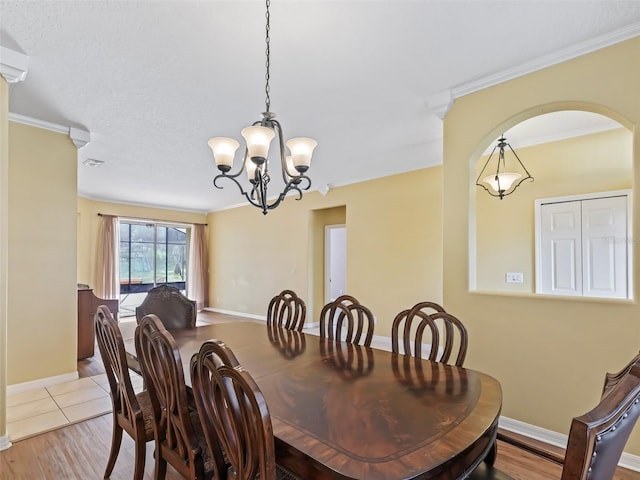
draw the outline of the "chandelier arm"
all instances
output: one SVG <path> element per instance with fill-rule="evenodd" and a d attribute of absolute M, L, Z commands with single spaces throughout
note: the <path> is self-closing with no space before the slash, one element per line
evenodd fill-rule
<path fill-rule="evenodd" d="M 490 155 L 484 165 L 476 181 L 476 185 L 482 186 L 486 189 L 481 183 L 479 183 L 481 178 L 491 159 L 497 147 L 495 145 Z"/>
<path fill-rule="evenodd" d="M 283 181 L 287 184 L 294 175 L 291 175 L 288 169 L 285 152 L 284 137 L 282 127 L 280 123 L 276 120 L 272 118 L 271 122 L 276 133 L 278 137 L 279 147 L 280 152 L 281 172 Z"/>
<path fill-rule="evenodd" d="M 299 194 L 296 200 L 301 200 L 303 194 L 299 187 L 292 182 L 288 182 L 285 188 L 271 204 L 269 204 L 266 202 L 262 213 L 266 214 L 265 210 L 270 210 L 276 208 L 285 198 L 287 194 L 291 191 L 295 191 Z"/>
<path fill-rule="evenodd" d="M 215 187 L 219 189 L 225 188 L 216 184 L 217 180 L 221 178 L 225 178 L 230 180 L 235 183 L 239 190 L 242 195 L 246 198 L 248 202 L 257 207 L 261 208 L 262 206 L 254 201 L 251 197 L 250 193 L 247 192 L 243 189 L 241 184 L 236 180 L 234 176 L 227 175 L 223 174 L 219 174 L 214 178 L 213 182 Z M 252 190 L 252 194 L 255 189 L 255 184 Z"/>
<path fill-rule="evenodd" d="M 510 144 L 507 144 L 507 145 L 525 172 L 526 172 L 527 176 L 525 179 L 530 178 L 534 179 L 533 178 L 528 171 L 519 157 L 513 149 Z"/>
<path fill-rule="evenodd" d="M 501 197 L 501 195 L 499 194 L 493 193 L 492 190 L 489 189 L 482 184 L 480 183 L 475 184 L 478 186 L 480 186 L 490 194 L 491 196 L 496 197 Z"/>

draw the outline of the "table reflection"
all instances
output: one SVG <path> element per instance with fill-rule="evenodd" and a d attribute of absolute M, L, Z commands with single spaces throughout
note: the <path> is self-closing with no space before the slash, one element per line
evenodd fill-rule
<path fill-rule="evenodd" d="M 391 362 L 393 373 L 397 381 L 417 396 L 423 396 L 426 392 L 430 395 L 440 395 L 453 398 L 467 395 L 468 387 L 468 379 L 465 370 L 462 368 L 441 363 L 425 361 L 417 357 L 391 353 Z"/>
<path fill-rule="evenodd" d="M 267 325 L 267 331 L 269 340 L 282 356 L 288 359 L 294 358 L 305 352 L 306 346 L 306 342 L 305 335 L 298 331 L 289 329 L 275 325 Z"/>
<path fill-rule="evenodd" d="M 334 369 L 340 378 L 347 380 L 353 380 L 368 375 L 373 371 L 374 365 L 374 357 L 372 348 L 344 342 L 337 342 L 331 339 L 324 337 L 319 337 L 320 352 L 324 365 L 328 366 Z"/>

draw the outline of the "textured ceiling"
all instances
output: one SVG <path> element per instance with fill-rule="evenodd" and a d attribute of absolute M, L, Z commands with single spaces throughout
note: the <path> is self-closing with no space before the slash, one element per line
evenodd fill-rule
<path fill-rule="evenodd" d="M 27 80 L 10 86 L 10 113 L 91 131 L 91 142 L 79 150 L 79 194 L 96 199 L 202 211 L 215 210 L 242 202 L 233 184 L 220 191 L 211 186 L 216 170 L 206 141 L 213 136 L 230 136 L 241 140 L 239 130 L 258 119 L 264 108 L 264 3 L 252 1 L 0 1 L 0 45 L 29 55 Z M 285 137 L 310 136 L 319 142 L 311 167 L 312 189 L 344 184 L 438 164 L 442 161 L 442 123 L 428 108 L 426 99 L 439 92 L 471 83 L 572 47 L 640 24 L 640 1 L 305 1 L 271 0 L 271 107 L 283 125 Z M 107 162 L 97 169 L 81 164 L 89 157 Z"/>

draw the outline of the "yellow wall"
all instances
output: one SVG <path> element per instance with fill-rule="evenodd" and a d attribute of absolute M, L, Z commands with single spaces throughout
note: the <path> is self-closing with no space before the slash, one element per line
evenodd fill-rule
<path fill-rule="evenodd" d="M 534 182 L 524 181 L 512 195 L 500 199 L 489 195 L 484 189 L 476 186 L 477 268 L 477 289 L 482 290 L 529 293 L 535 293 L 535 252 L 534 200 L 539 199 L 578 194 L 628 189 L 632 187 L 632 136 L 628 129 L 621 128 L 615 130 L 573 138 L 525 148 L 513 147 L 534 178 Z M 506 284 L 506 272 L 524 272 L 524 284 Z M 478 173 L 486 161 L 486 155 L 478 163 Z"/>
<path fill-rule="evenodd" d="M 485 147 L 503 131 L 529 117 L 560 109 L 585 109 L 610 116 L 633 131 L 633 185 L 640 185 L 640 136 L 638 130 L 640 110 L 640 36 L 619 44 L 458 99 L 444 120 L 444 230 L 444 303 L 463 319 L 470 332 L 470 349 L 466 365 L 490 373 L 502 383 L 504 397 L 503 415 L 561 433 L 568 433 L 571 418 L 587 411 L 598 402 L 605 371 L 617 371 L 640 350 L 640 309 L 636 301 L 606 301 L 474 293 L 469 291 L 469 278 L 474 274 L 469 259 L 470 234 L 474 231 L 475 196 L 475 162 Z M 636 247 L 634 254 L 634 298 L 639 299 L 640 283 L 639 271 L 640 253 Z M 637 432 L 628 446 L 629 453 L 640 454 L 640 437 Z M 640 198 L 636 191 L 633 200 L 634 211 L 639 212 Z M 639 222 L 634 223 L 634 237 L 640 238 Z"/>
<path fill-rule="evenodd" d="M 97 238 L 100 221 L 99 213 L 127 217 L 131 217 L 172 222 L 189 223 L 205 223 L 207 218 L 204 214 L 122 204 L 95 201 L 78 196 L 77 203 L 77 240 L 78 244 L 77 255 L 78 266 L 77 271 L 77 282 L 95 286 L 96 258 Z"/>
<path fill-rule="evenodd" d="M 309 313 L 318 311 L 318 299 L 312 299 L 317 282 L 322 280 L 314 270 L 324 268 L 318 247 L 318 210 L 344 206 L 347 232 L 347 293 L 353 295 L 372 310 L 377 319 L 375 334 L 389 336 L 392 319 L 399 311 L 423 300 L 442 301 L 442 239 L 441 235 L 442 213 L 442 167 L 436 167 L 332 189 L 326 197 L 316 192 L 306 194 L 300 202 L 289 198 L 275 210 L 264 217 L 258 209 L 249 206 L 208 214 L 211 283 L 209 298 L 212 306 L 219 309 L 265 316 L 269 299 L 287 287 L 297 292 L 307 303 Z M 340 216 L 319 221 L 326 224 L 342 223 Z M 319 321 L 310 317 L 307 322 Z"/>
<path fill-rule="evenodd" d="M 8 272 L 8 385 L 76 372 L 76 220 L 77 150 L 68 136 L 9 121 L 9 230 L 8 247 L 9 251 Z"/>

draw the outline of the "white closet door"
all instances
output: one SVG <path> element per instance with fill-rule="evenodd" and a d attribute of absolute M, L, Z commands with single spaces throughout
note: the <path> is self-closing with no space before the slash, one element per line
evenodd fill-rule
<path fill-rule="evenodd" d="M 627 197 L 609 197 L 582 201 L 583 258 L 582 262 L 583 274 L 583 296 L 614 298 L 627 298 L 627 210 Z"/>
<path fill-rule="evenodd" d="M 540 285 L 541 289 L 539 293 L 576 296 L 582 296 L 582 265 L 581 204 L 580 200 L 560 203 L 542 204 L 540 208 L 540 227 L 541 251 L 540 268 L 541 280 Z"/>

